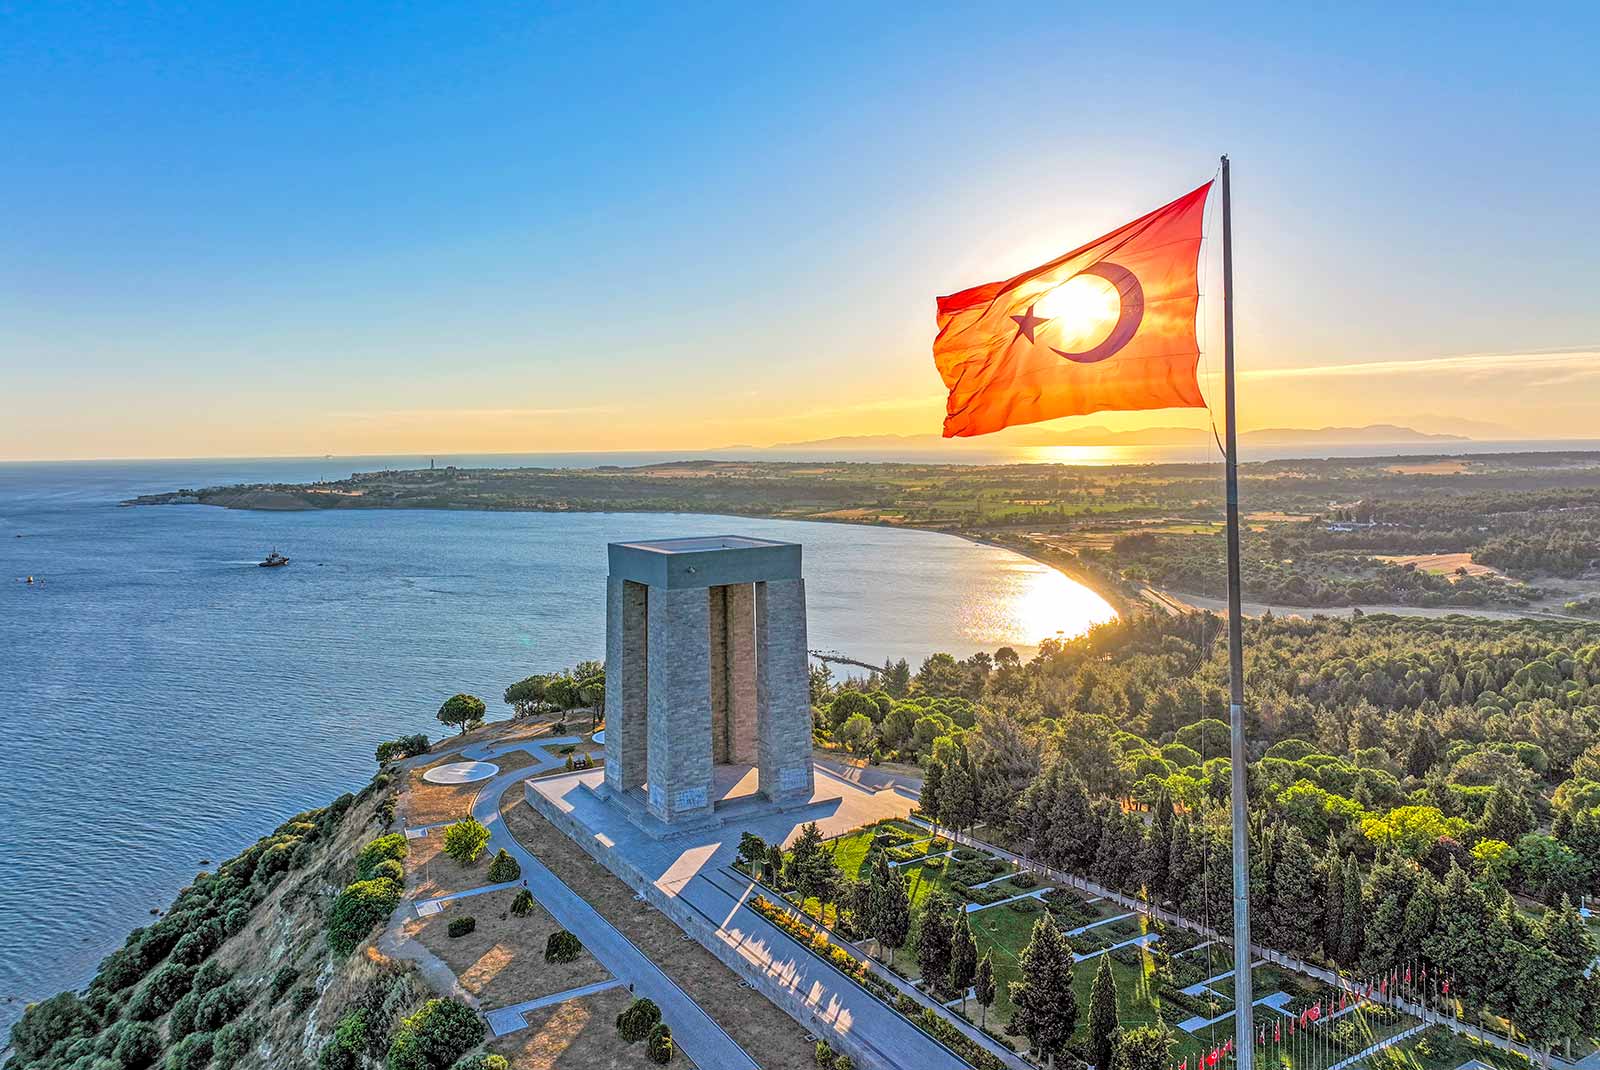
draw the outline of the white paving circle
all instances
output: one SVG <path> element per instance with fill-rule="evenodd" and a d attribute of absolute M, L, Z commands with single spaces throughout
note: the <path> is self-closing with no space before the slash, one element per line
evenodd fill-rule
<path fill-rule="evenodd" d="M 447 764 L 432 768 L 423 773 L 423 779 L 428 782 L 442 784 L 463 784 L 488 779 L 500 771 L 497 765 L 485 762 L 467 761 Z"/>

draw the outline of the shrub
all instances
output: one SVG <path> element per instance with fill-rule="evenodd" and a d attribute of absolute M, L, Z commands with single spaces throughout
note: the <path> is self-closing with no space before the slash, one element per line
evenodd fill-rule
<path fill-rule="evenodd" d="M 230 980 L 231 976 L 230 972 L 213 959 L 200 966 L 195 974 L 191 983 L 191 989 L 203 994 L 208 991 L 224 984 Z"/>
<path fill-rule="evenodd" d="M 170 1010 L 188 990 L 195 973 L 191 967 L 175 962 L 169 962 L 152 972 L 135 994 L 126 1009 L 126 1017 L 136 1021 L 151 1021 Z"/>
<path fill-rule="evenodd" d="M 202 996 L 196 1015 L 195 1024 L 202 1031 L 213 1031 L 233 1020 L 250 1003 L 252 996 L 249 990 L 240 985 L 229 983 L 212 990 Z"/>
<path fill-rule="evenodd" d="M 141 1022 L 131 1022 L 124 1025 L 113 1052 L 113 1057 L 124 1070 L 141 1070 L 152 1065 L 161 1056 L 163 1045 L 157 1030 L 149 1024 Z"/>
<path fill-rule="evenodd" d="M 213 1058 L 219 1070 L 226 1070 L 240 1061 L 250 1052 L 261 1031 L 260 1023 L 253 1018 L 238 1021 L 225 1026 L 214 1033 Z"/>
<path fill-rule="evenodd" d="M 419 733 L 400 737 L 395 740 L 380 742 L 375 749 L 375 760 L 380 763 L 399 760 L 426 752 L 430 746 L 428 735 Z"/>
<path fill-rule="evenodd" d="M 404 833 L 397 832 L 380 836 L 368 842 L 356 856 L 356 880 L 369 880 L 379 876 L 379 865 L 387 859 L 402 862 L 408 855 L 409 848 Z"/>
<path fill-rule="evenodd" d="M 447 932 L 449 937 L 456 938 L 462 937 L 473 932 L 476 926 L 475 918 L 469 915 L 453 919 L 448 923 Z"/>
<path fill-rule="evenodd" d="M 814 1059 L 817 1066 L 823 1070 L 834 1070 L 836 1063 L 836 1055 L 831 1046 L 826 1040 L 819 1039 L 815 1044 L 814 1053 Z"/>
<path fill-rule="evenodd" d="M 488 1053 L 479 1053 L 463 1058 L 455 1064 L 454 1070 L 509 1070 L 509 1062 L 504 1056 Z"/>
<path fill-rule="evenodd" d="M 629 1006 L 617 1016 L 616 1025 L 619 1033 L 626 1042 L 631 1044 L 646 1038 L 654 1026 L 661 1021 L 661 1010 L 651 999 L 641 997 L 635 999 Z"/>
<path fill-rule="evenodd" d="M 359 1009 L 346 1015 L 338 1022 L 333 1035 L 322 1047 L 318 1055 L 318 1070 L 356 1070 L 370 1039 L 365 1010 Z"/>
<path fill-rule="evenodd" d="M 167 1035 L 169 1042 L 174 1042 L 187 1036 L 196 1031 L 196 1015 L 202 997 L 200 991 L 191 989 L 174 1004 L 168 1017 Z"/>
<path fill-rule="evenodd" d="M 518 880 L 521 875 L 521 869 L 519 864 L 503 847 L 496 854 L 492 860 L 488 872 L 488 879 L 495 883 L 503 883 Z"/>
<path fill-rule="evenodd" d="M 243 930 L 248 925 L 250 914 L 249 908 L 241 905 L 230 908 L 225 916 L 225 929 L 228 935 L 235 935 Z"/>
<path fill-rule="evenodd" d="M 1008 904 L 1009 909 L 1021 914 L 1029 914 L 1037 912 L 1040 908 L 1040 902 L 1036 896 L 1022 899 L 1015 900 Z"/>
<path fill-rule="evenodd" d="M 853 1060 L 847 1055 L 842 1053 L 836 1056 L 833 1070 L 854 1070 Z"/>
<path fill-rule="evenodd" d="M 327 941 L 330 948 L 336 955 L 347 955 L 369 935 L 373 928 L 385 920 L 398 905 L 401 895 L 401 886 L 389 879 L 379 878 L 352 883 L 336 898 L 330 911 L 327 926 Z"/>
<path fill-rule="evenodd" d="M 168 1051 L 165 1062 L 166 1070 L 203 1070 L 212 1059 L 214 1037 L 209 1033 L 196 1033 L 184 1038 Z"/>
<path fill-rule="evenodd" d="M 404 865 L 396 859 L 388 858 L 379 862 L 375 868 L 373 877 L 392 880 L 399 884 L 404 882 Z"/>
<path fill-rule="evenodd" d="M 387 1070 L 442 1070 L 483 1041 L 487 1029 L 481 1017 L 464 1004 L 455 999 L 429 999 L 416 1013 L 404 1019 L 395 1032 L 387 1056 Z"/>
<path fill-rule="evenodd" d="M 1009 883 L 1014 887 L 1021 890 L 1028 890 L 1037 886 L 1037 879 L 1034 874 L 1028 871 L 1020 871 L 1009 878 Z"/>
<path fill-rule="evenodd" d="M 296 989 L 291 1001 L 291 1010 L 297 1017 L 307 1011 L 318 1000 L 318 992 L 314 985 L 308 984 Z"/>
<path fill-rule="evenodd" d="M 444 848 L 447 854 L 464 866 L 473 864 L 486 847 L 490 834 L 486 827 L 471 816 L 449 826 L 445 832 Z"/>
<path fill-rule="evenodd" d="M 583 950 L 581 942 L 572 932 L 561 930 L 550 934 L 543 956 L 547 962 L 566 963 L 575 961 Z"/>
<path fill-rule="evenodd" d="M 664 1022 L 658 1022 L 651 1029 L 647 1037 L 646 1055 L 654 1064 L 665 1065 L 673 1058 L 674 1046 L 670 1029 Z"/>
<path fill-rule="evenodd" d="M 520 917 L 526 917 L 532 914 L 536 905 L 535 900 L 530 890 L 524 888 L 519 891 L 511 903 L 510 910 L 513 915 Z"/>

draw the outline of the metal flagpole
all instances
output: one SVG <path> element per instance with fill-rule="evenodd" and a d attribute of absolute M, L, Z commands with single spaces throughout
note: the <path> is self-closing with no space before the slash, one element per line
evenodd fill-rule
<path fill-rule="evenodd" d="M 1230 675 L 1230 735 L 1233 883 L 1235 1038 L 1239 1070 L 1253 1070 L 1253 998 L 1251 980 L 1251 945 L 1249 911 L 1249 875 L 1246 818 L 1246 757 L 1243 727 L 1242 609 L 1237 459 L 1237 426 L 1235 392 L 1230 169 L 1228 156 L 1221 157 L 1222 200 L 1224 359 L 1226 433 L 1226 517 Z"/>

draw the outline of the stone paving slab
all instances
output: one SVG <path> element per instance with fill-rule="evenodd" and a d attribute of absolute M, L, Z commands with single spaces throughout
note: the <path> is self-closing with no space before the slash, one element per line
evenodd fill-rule
<path fill-rule="evenodd" d="M 494 1036 L 501 1037 L 529 1027 L 524 1016 L 535 1010 L 605 991 L 623 985 L 620 979 L 612 978 L 607 980 L 537 998 L 506 1007 L 486 1012 L 485 1017 Z"/>

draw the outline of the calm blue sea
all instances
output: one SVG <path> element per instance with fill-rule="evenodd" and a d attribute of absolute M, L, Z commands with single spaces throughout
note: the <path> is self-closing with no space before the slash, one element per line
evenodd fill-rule
<path fill-rule="evenodd" d="M 605 543 L 620 539 L 737 532 L 803 542 L 813 647 L 836 649 L 867 661 L 1031 643 L 1058 630 L 1074 633 L 1110 612 L 1098 599 L 1049 570 L 1007 552 L 936 534 L 875 528 L 684 515 L 427 512 L 238 512 L 199 506 L 123 508 L 117 502 L 140 493 L 241 481 L 337 478 L 360 469 L 417 464 L 406 459 L 0 464 L 0 703 L 5 715 L 0 806 L 0 1030 L 30 1001 L 87 980 L 98 961 L 210 860 L 226 858 L 291 814 L 361 785 L 373 772 L 372 744 L 405 732 L 441 730 L 432 713 L 451 692 L 475 691 L 499 711 L 502 688 L 516 678 L 602 655 Z M 291 566 L 268 571 L 255 565 L 273 547 L 292 557 Z"/>

